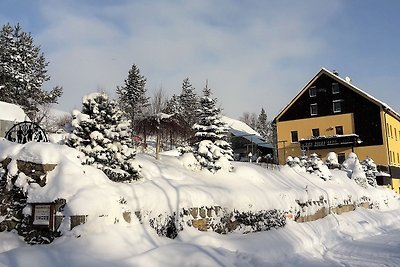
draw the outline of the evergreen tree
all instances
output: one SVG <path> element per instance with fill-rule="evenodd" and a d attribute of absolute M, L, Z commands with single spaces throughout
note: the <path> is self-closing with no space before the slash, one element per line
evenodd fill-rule
<path fill-rule="evenodd" d="M 72 114 L 73 118 L 72 122 L 73 132 L 67 144 L 81 151 L 86 155 L 83 164 L 93 165 L 104 172 L 112 181 L 127 181 L 138 178 L 138 171 L 133 162 L 136 151 L 133 147 L 133 142 L 131 137 L 130 122 L 123 119 L 123 114 L 116 102 L 110 99 L 106 94 L 100 93 L 94 93 L 84 97 L 82 111 L 75 110 Z"/>
<path fill-rule="evenodd" d="M 174 94 L 171 98 L 167 101 L 165 109 L 162 111 L 168 114 L 175 114 L 182 115 L 182 108 L 180 104 L 180 97 Z"/>
<path fill-rule="evenodd" d="M 268 128 L 267 115 L 264 109 L 265 108 L 262 108 L 260 113 L 257 119 L 256 127 L 255 131 L 256 130 L 265 140 L 268 134 Z"/>
<path fill-rule="evenodd" d="M 195 123 L 196 119 L 196 111 L 199 107 L 199 101 L 194 88 L 190 82 L 189 78 L 183 79 L 182 90 L 180 97 L 181 115 L 186 119 L 188 124 L 192 125 Z"/>
<path fill-rule="evenodd" d="M 120 105 L 122 109 L 128 117 L 130 119 L 132 128 L 133 128 L 136 120 L 142 118 L 146 107 L 149 106 L 149 97 L 146 97 L 146 87 L 145 89 L 146 82 L 146 78 L 140 74 L 139 69 L 134 63 L 129 71 L 127 79 L 125 81 L 124 85 L 120 87 L 118 86 L 116 91 L 118 95 Z"/>
<path fill-rule="evenodd" d="M 362 167 L 366 175 L 367 180 L 368 184 L 374 187 L 377 187 L 376 175 L 378 174 L 377 166 L 373 160 L 369 157 L 366 158 L 366 159 L 361 162 Z"/>
<path fill-rule="evenodd" d="M 216 99 L 211 98 L 211 90 L 206 86 L 203 91 L 204 96 L 200 99 L 200 108 L 197 113 L 197 123 L 194 124 L 193 128 L 195 131 L 196 142 L 194 145 L 193 152 L 196 158 L 202 167 L 206 168 L 212 172 L 215 172 L 222 168 L 232 170 L 232 166 L 229 161 L 233 161 L 233 152 L 231 146 L 227 141 L 228 135 L 228 129 L 225 123 L 221 120 L 220 109 L 216 107 Z"/>
<path fill-rule="evenodd" d="M 34 118 L 39 106 L 51 103 L 57 103 L 57 99 L 62 95 L 62 87 L 56 87 L 49 92 L 42 90 L 42 86 L 44 82 L 49 80 L 50 76 L 47 73 L 47 67 L 49 63 L 45 60 L 43 53 L 40 52 L 40 47 L 34 45 L 32 36 L 28 33 L 22 31 L 19 23 L 14 27 L 8 23 L 1 28 L 0 35 L 0 101 L 16 104 L 22 107 L 30 118 Z"/>

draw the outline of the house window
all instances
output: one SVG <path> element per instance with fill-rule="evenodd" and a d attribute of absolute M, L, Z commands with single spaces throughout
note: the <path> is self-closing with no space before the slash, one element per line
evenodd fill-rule
<path fill-rule="evenodd" d="M 399 153 L 397 153 L 397 163 L 400 163 L 400 160 Z"/>
<path fill-rule="evenodd" d="M 334 100 L 333 103 L 333 111 L 334 113 L 338 113 L 342 111 L 342 104 L 341 106 L 342 101 L 340 100 Z"/>
<path fill-rule="evenodd" d="M 310 97 L 316 97 L 317 93 L 317 89 L 316 86 L 313 86 L 309 88 L 309 93 Z"/>
<path fill-rule="evenodd" d="M 397 142 L 397 129 L 395 128 L 394 127 L 395 139 Z"/>
<path fill-rule="evenodd" d="M 337 83 L 332 83 L 332 94 L 336 94 L 340 93 L 339 84 Z"/>
<path fill-rule="evenodd" d="M 345 158 L 345 153 L 339 153 L 337 154 L 338 158 L 338 163 L 341 164 L 345 161 L 346 157 Z"/>
<path fill-rule="evenodd" d="M 336 133 L 336 135 L 343 135 L 343 126 L 337 126 L 335 127 Z"/>
<path fill-rule="evenodd" d="M 392 126 L 390 124 L 390 137 L 394 138 L 393 137 Z"/>
<path fill-rule="evenodd" d="M 298 132 L 296 131 L 291 131 L 291 139 L 292 143 L 297 143 L 298 141 Z"/>
<path fill-rule="evenodd" d="M 312 129 L 312 135 L 313 137 L 317 137 L 320 136 L 319 128 L 314 128 L 316 129 Z"/>
<path fill-rule="evenodd" d="M 310 112 L 311 116 L 319 115 L 318 114 L 318 110 L 316 102 L 315 104 L 311 104 L 310 107 Z"/>

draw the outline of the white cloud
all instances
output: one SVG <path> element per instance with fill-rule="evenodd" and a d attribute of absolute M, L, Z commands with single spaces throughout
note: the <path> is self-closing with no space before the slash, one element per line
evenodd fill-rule
<path fill-rule="evenodd" d="M 46 3 L 41 8 L 43 17 L 47 22 L 47 27 L 43 29 L 37 39 L 45 51 L 46 60 L 50 61 L 49 71 L 53 81 L 47 86 L 60 84 L 65 88 L 61 107 L 65 109 L 80 107 L 81 96 L 99 88 L 114 91 L 116 86 L 122 84 L 132 64 L 137 64 L 148 80 L 149 96 L 152 89 L 158 89 L 161 84 L 170 95 L 180 92 L 181 81 L 188 76 L 200 94 L 207 78 L 215 95 L 219 99 L 227 116 L 238 117 L 245 111 L 258 113 L 263 106 L 271 117 L 275 115 L 301 88 L 310 76 L 318 71 L 322 63 L 314 63 L 321 55 L 328 44 L 318 34 L 338 9 L 337 4 L 328 2 L 301 4 L 286 2 L 279 5 L 264 1 L 156 1 L 130 2 L 108 6 L 101 1 L 87 5 L 76 2 Z M 327 11 L 323 14 L 317 13 L 323 7 Z"/>

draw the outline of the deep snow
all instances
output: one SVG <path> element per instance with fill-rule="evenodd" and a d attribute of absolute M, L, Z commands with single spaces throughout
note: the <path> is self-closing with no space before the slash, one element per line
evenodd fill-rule
<path fill-rule="evenodd" d="M 70 233 L 47 245 L 27 246 L 12 233 L 0 233 L 0 266 L 29 266 L 33 267 L 82 266 L 114 266 L 118 267 L 135 266 L 294 266 L 298 267 L 341 266 L 397 266 L 400 259 L 400 229 L 398 223 L 400 218 L 398 210 L 382 212 L 360 208 L 355 211 L 339 215 L 332 215 L 317 221 L 306 223 L 289 222 L 284 228 L 258 233 L 221 235 L 211 232 L 200 232 L 192 228 L 188 228 L 181 232 L 177 239 L 172 240 L 157 236 L 151 228 L 135 223 L 129 226 L 96 224 L 95 223 L 78 226 Z"/>
<path fill-rule="evenodd" d="M 385 188 L 362 188 L 349 178 L 346 172 L 337 170 L 332 171 L 332 178 L 326 181 L 301 169 L 284 166 L 268 169 L 261 165 L 242 162 L 233 162 L 234 172 L 219 170 L 215 175 L 205 170 L 195 171 L 190 168 L 193 162 L 187 158 L 178 158 L 174 152 L 164 153 L 158 161 L 150 154 L 138 154 L 135 160 L 142 168 L 142 179 L 132 183 L 116 183 L 111 181 L 100 171 L 92 167 L 81 165 L 81 154 L 76 150 L 65 146 L 47 143 L 14 144 L 3 139 L 0 143 L 0 161 L 8 157 L 13 159 L 7 170 L 17 175 L 16 160 L 58 164 L 56 168 L 48 174 L 46 186 L 40 187 L 24 182 L 24 175 L 20 175 L 19 184 L 25 188 L 30 202 L 52 201 L 60 197 L 67 200 L 64 216 L 88 214 L 88 222 L 69 231 L 66 223 L 61 228 L 63 236 L 48 245 L 27 246 L 15 233 L 0 233 L 0 266 L 71 266 L 345 266 L 376 266 L 377 261 L 388 266 L 395 266 L 400 254 L 396 249 L 400 236 L 398 195 Z M 362 197 L 369 197 L 381 209 L 371 210 L 359 208 L 355 211 L 340 215 L 331 215 L 318 221 L 307 223 L 296 223 L 289 220 L 286 227 L 271 231 L 246 234 L 236 233 L 221 235 L 211 232 L 202 232 L 186 226 L 175 240 L 157 236 L 156 231 L 146 223 L 141 224 L 134 215 L 130 224 L 121 219 L 124 211 L 147 211 L 156 216 L 163 213 L 171 213 L 186 208 L 218 205 L 232 210 L 253 211 L 276 209 L 293 212 L 300 208 L 297 203 L 318 199 L 322 196 L 329 201 L 330 206 L 338 206 L 350 197 L 354 202 L 361 201 Z M 358 243 L 357 249 L 351 247 Z"/>

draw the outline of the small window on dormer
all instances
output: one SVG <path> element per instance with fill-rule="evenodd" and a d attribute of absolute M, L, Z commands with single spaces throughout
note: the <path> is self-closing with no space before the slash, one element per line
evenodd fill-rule
<path fill-rule="evenodd" d="M 337 83 L 332 83 L 332 94 L 336 94 L 340 93 L 339 84 Z"/>
<path fill-rule="evenodd" d="M 313 86 L 309 88 L 309 93 L 310 97 L 316 97 L 317 93 L 317 89 L 316 86 Z"/>

